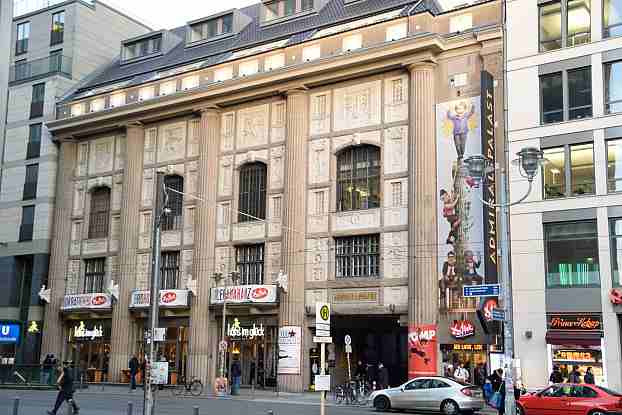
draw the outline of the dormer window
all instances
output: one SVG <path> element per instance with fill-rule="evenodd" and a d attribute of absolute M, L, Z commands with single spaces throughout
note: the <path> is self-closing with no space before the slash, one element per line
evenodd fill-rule
<path fill-rule="evenodd" d="M 131 61 L 161 53 L 162 49 L 162 35 L 160 35 L 153 37 L 130 42 L 123 44 L 122 53 L 122 59 L 124 62 Z"/>
<path fill-rule="evenodd" d="M 219 17 L 195 23 L 190 25 L 189 43 L 193 43 L 208 40 L 233 33 L 233 12 Z"/>
<path fill-rule="evenodd" d="M 314 8 L 314 0 L 274 0 L 276 1 L 264 2 L 264 22 L 270 22 L 305 12 L 312 11 Z"/>

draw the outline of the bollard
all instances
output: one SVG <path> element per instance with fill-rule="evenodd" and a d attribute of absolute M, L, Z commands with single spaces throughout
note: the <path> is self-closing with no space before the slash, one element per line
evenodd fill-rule
<path fill-rule="evenodd" d="M 19 411 L 19 407 L 20 399 L 19 397 L 15 397 L 14 401 L 13 410 L 13 415 L 18 415 Z"/>
<path fill-rule="evenodd" d="M 199 415 L 199 408 L 198 406 L 194 406 L 193 409 L 193 415 Z"/>
<path fill-rule="evenodd" d="M 133 403 L 130 401 L 128 401 L 127 415 L 133 415 Z"/>

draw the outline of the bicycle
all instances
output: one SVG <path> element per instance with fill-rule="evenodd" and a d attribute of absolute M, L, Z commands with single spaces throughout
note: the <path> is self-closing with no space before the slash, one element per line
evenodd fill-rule
<path fill-rule="evenodd" d="M 355 388 L 354 395 L 355 393 L 356 402 L 361 405 L 367 403 L 369 397 L 372 391 L 371 387 L 370 387 L 369 383 L 361 379 L 356 379 Z"/>
<path fill-rule="evenodd" d="M 355 388 L 353 388 L 353 381 L 350 381 L 336 387 L 335 390 L 335 399 L 337 404 L 345 403 L 347 405 L 352 405 L 357 403 L 356 395 L 355 392 Z"/>
<path fill-rule="evenodd" d="M 174 386 L 171 393 L 175 396 L 180 396 L 183 394 L 189 394 L 193 396 L 200 396 L 203 392 L 203 385 L 200 379 L 196 378 L 192 378 L 190 382 L 186 382 L 186 379 L 182 377 L 178 381 L 177 385 Z"/>

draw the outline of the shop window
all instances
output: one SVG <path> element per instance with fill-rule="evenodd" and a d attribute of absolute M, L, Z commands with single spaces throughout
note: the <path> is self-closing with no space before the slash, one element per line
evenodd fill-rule
<path fill-rule="evenodd" d="M 610 238 L 611 260 L 613 283 L 614 286 L 618 287 L 622 286 L 621 275 L 620 275 L 622 263 L 622 218 L 612 218 L 610 221 Z"/>
<path fill-rule="evenodd" d="M 82 293 L 100 293 L 104 292 L 105 268 L 106 258 L 97 258 L 85 260 L 84 288 Z"/>
<path fill-rule="evenodd" d="M 260 285 L 264 283 L 264 244 L 259 244 L 255 245 L 246 245 L 236 247 L 236 268 L 239 273 L 240 284 L 245 285 L 249 285 L 253 284 Z"/>
<path fill-rule="evenodd" d="M 601 384 L 605 381 L 604 376 L 602 354 L 602 350 L 600 346 L 584 346 L 574 345 L 572 337 L 567 340 L 568 345 L 551 345 L 552 365 L 559 367 L 564 382 L 568 382 L 568 377 L 576 365 L 583 376 L 586 372 L 588 367 L 592 367 L 592 372 L 595 378 L 596 384 Z M 578 385 L 574 386 L 566 385 L 553 386 L 542 394 L 545 396 L 552 397 L 561 397 L 586 398 L 593 397 L 593 390 L 588 386 Z"/>
<path fill-rule="evenodd" d="M 161 224 L 162 231 L 171 231 L 180 230 L 183 225 L 182 217 L 183 211 L 183 202 L 184 180 L 181 176 L 175 175 L 170 176 L 166 176 L 164 180 L 165 187 L 167 188 L 167 204 L 168 212 L 163 216 Z"/>
<path fill-rule="evenodd" d="M 180 276 L 180 253 L 176 251 L 174 252 L 162 252 L 161 256 L 160 279 L 160 289 L 164 290 L 177 289 Z"/>
<path fill-rule="evenodd" d="M 540 76 L 541 110 L 541 122 L 545 124 L 570 120 L 588 118 L 592 116 L 591 67 L 584 67 Z"/>
<path fill-rule="evenodd" d="M 561 288 L 592 287 L 599 286 L 599 264 L 597 230 L 595 220 L 572 222 L 548 223 L 544 225 L 545 248 L 547 264 L 547 271 L 546 282 L 547 288 Z"/>
<path fill-rule="evenodd" d="M 618 0 L 604 0 L 603 5 L 603 37 L 611 37 L 618 36 L 622 35 L 622 3 Z"/>
<path fill-rule="evenodd" d="M 88 235 L 89 239 L 108 238 L 109 230 L 110 204 L 110 189 L 107 187 L 101 187 L 93 190 L 91 193 L 91 200 L 89 222 L 89 230 Z"/>
<path fill-rule="evenodd" d="M 335 238 L 336 252 L 336 274 L 337 278 L 362 278 L 377 277 L 380 275 L 379 270 L 379 235 L 368 235 L 349 237 Z"/>
<path fill-rule="evenodd" d="M 378 208 L 380 204 L 380 151 L 378 147 L 367 145 L 350 147 L 340 152 L 337 157 L 337 211 L 343 211 L 362 210 L 367 209 Z"/>
<path fill-rule="evenodd" d="M 539 6 L 539 17 L 540 51 L 542 52 L 589 43 L 591 26 L 590 17 L 590 0 L 563 0 L 544 3 Z"/>
<path fill-rule="evenodd" d="M 246 164 L 240 168 L 238 215 L 238 222 L 245 222 L 265 219 L 266 211 L 266 190 L 267 172 L 266 165 L 259 162 Z"/>
<path fill-rule="evenodd" d="M 622 61 L 618 61 L 605 64 L 604 69 L 605 95 L 605 113 L 617 113 L 622 111 Z"/>
<path fill-rule="evenodd" d="M 550 161 L 544 166 L 544 172 L 543 176 L 544 184 L 544 198 L 547 199 L 594 194 L 595 188 L 594 166 L 593 143 L 586 144 L 566 145 L 567 146 L 546 149 L 544 150 L 545 158 Z"/>

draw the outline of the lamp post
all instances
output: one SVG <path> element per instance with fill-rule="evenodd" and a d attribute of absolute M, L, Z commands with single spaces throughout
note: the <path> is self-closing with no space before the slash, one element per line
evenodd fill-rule
<path fill-rule="evenodd" d="M 498 254 L 501 265 L 503 306 L 505 310 L 504 335 L 504 360 L 506 365 L 505 388 L 505 413 L 515 415 L 517 410 L 514 395 L 513 363 L 514 355 L 512 286 L 509 252 L 509 207 L 516 205 L 524 201 L 532 191 L 534 178 L 537 174 L 539 168 L 544 161 L 543 152 L 539 149 L 528 146 L 517 153 L 518 159 L 512 162 L 518 165 L 521 176 L 528 180 L 528 189 L 524 196 L 514 202 L 508 202 L 508 190 L 506 186 L 507 176 L 507 171 L 505 167 L 500 169 L 500 191 L 496 193 L 500 195 L 500 204 L 481 200 L 485 205 L 500 209 L 500 248 Z M 486 180 L 487 173 L 494 173 L 495 166 L 491 166 L 483 155 L 474 155 L 467 158 L 464 162 L 471 178 L 475 181 L 477 187 Z"/>
<path fill-rule="evenodd" d="M 225 344 L 226 326 L 226 315 L 227 297 L 226 293 L 227 289 L 227 278 L 221 273 L 215 273 L 213 277 L 217 285 L 224 280 L 223 299 L 223 312 L 222 319 L 221 340 L 220 345 Z M 225 378 L 226 352 L 226 347 L 221 347 L 219 344 L 220 366 L 220 378 L 223 379 Z M 236 286 L 240 274 L 236 271 L 230 273 L 230 277 Z"/>

